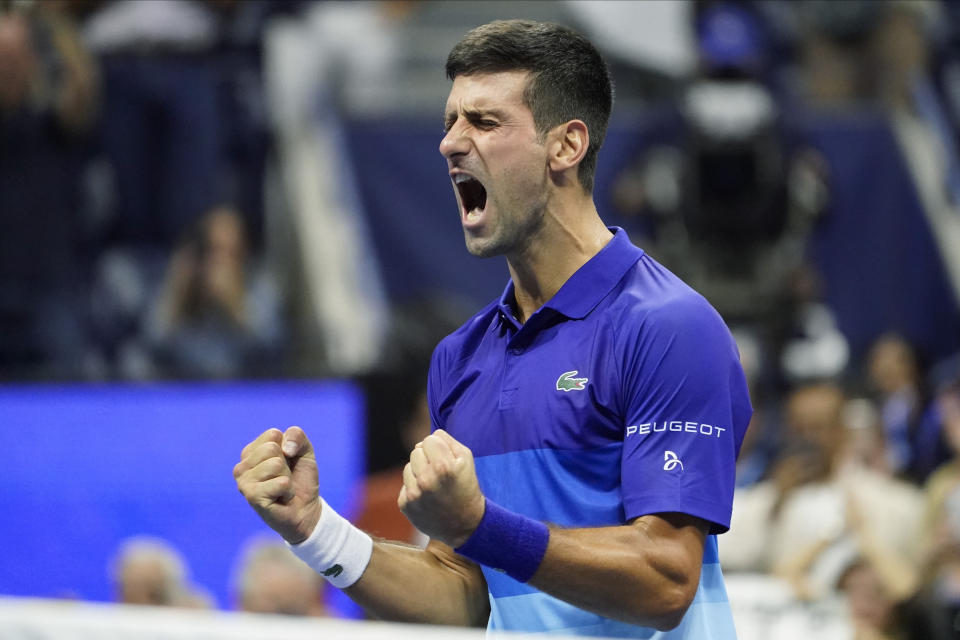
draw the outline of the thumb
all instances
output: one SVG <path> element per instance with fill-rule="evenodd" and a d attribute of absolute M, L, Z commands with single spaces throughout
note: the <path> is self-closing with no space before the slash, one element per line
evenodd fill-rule
<path fill-rule="evenodd" d="M 282 450 L 286 458 L 314 457 L 314 453 L 312 445 L 305 433 L 299 426 L 291 426 L 283 433 Z"/>

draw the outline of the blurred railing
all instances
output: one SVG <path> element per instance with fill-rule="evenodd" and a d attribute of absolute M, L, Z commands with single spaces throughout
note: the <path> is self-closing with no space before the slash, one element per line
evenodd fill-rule
<path fill-rule="evenodd" d="M 0 640 L 256 640 L 279 638 L 286 640 L 348 639 L 353 640 L 478 640 L 484 637 L 483 630 L 318 618 L 295 618 L 231 612 L 150 607 L 58 600 L 0 598 Z M 727 578 L 728 591 L 732 602 L 739 640 L 854 640 L 842 600 L 808 604 L 795 600 L 786 585 L 777 579 L 760 575 L 734 575 Z M 505 638 L 535 638 L 528 634 L 504 634 Z"/>

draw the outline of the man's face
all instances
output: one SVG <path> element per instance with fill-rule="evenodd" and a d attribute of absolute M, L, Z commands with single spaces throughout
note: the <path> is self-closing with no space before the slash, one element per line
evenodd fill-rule
<path fill-rule="evenodd" d="M 467 249 L 475 256 L 512 255 L 525 250 L 542 223 L 548 197 L 549 173 L 546 146 L 539 141 L 532 114 L 524 102 L 523 93 L 529 78 L 528 72 L 505 72 L 459 76 L 454 80 L 445 111 L 446 134 L 440 144 L 440 152 L 445 156 L 459 207 Z"/>

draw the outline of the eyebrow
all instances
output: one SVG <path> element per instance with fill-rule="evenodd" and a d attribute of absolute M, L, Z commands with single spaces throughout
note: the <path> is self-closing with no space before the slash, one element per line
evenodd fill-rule
<path fill-rule="evenodd" d="M 475 121 L 490 116 L 500 120 L 506 119 L 506 112 L 496 108 L 479 108 L 467 107 L 462 110 L 465 118 L 470 121 Z M 451 111 L 444 116 L 444 128 L 447 129 L 458 119 L 458 115 L 456 111 Z"/>

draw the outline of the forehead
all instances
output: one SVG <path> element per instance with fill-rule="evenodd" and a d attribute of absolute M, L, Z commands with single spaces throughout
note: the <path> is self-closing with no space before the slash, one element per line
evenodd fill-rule
<path fill-rule="evenodd" d="M 460 75 L 455 78 L 446 104 L 446 113 L 455 112 L 465 109 L 478 110 L 488 108 L 527 107 L 523 97 L 531 73 L 524 71 L 508 71 L 503 72 Z"/>

